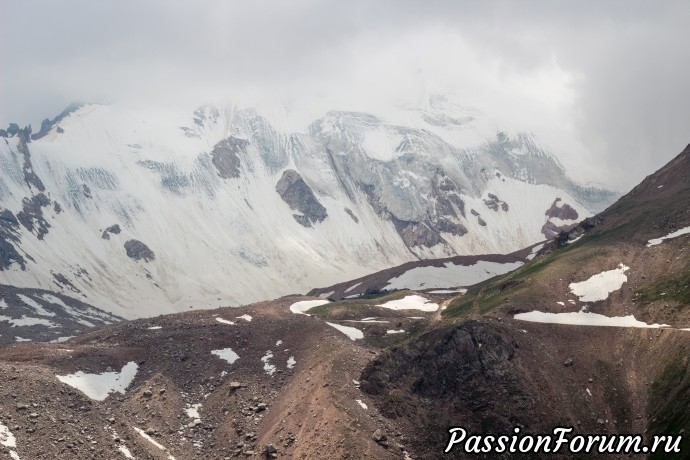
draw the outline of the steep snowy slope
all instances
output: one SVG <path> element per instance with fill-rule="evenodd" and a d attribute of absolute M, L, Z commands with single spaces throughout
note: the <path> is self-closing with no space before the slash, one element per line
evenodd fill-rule
<path fill-rule="evenodd" d="M 368 113 L 330 112 L 309 123 L 295 123 L 287 112 L 278 110 L 263 116 L 255 110 L 207 106 L 195 110 L 130 110 L 113 106 L 88 105 L 71 108 L 52 120 L 45 120 L 38 135 L 14 125 L 0 133 L 0 276 L 3 283 L 24 287 L 60 290 L 124 317 L 139 317 L 186 309 L 245 303 L 346 280 L 418 258 L 447 257 L 461 254 L 506 253 L 528 246 L 579 220 L 611 201 L 613 193 L 570 182 L 557 159 L 539 146 L 532 134 L 499 132 L 479 143 L 461 145 L 458 130 L 472 133 L 472 121 L 437 110 L 414 113 L 415 125 L 393 124 Z M 434 132 L 445 129 L 445 138 Z"/>

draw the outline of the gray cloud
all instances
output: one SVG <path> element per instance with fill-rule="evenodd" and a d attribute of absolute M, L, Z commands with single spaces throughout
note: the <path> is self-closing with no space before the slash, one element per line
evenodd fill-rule
<path fill-rule="evenodd" d="M 432 89 L 452 89 L 468 95 L 500 94 L 508 115 L 515 116 L 524 100 L 537 101 L 572 130 L 589 151 L 570 161 L 585 163 L 584 176 L 625 190 L 673 157 L 690 141 L 690 112 L 687 108 L 690 92 L 690 54 L 685 31 L 690 14 L 690 3 L 681 0 L 660 2 L 636 1 L 589 2 L 541 1 L 362 1 L 346 2 L 306 0 L 172 2 L 168 1 L 6 0 L 0 7 L 0 126 L 12 121 L 36 124 L 75 100 L 99 102 L 201 102 L 218 96 L 259 95 L 297 99 L 324 95 L 351 104 L 380 96 L 410 95 L 421 80 Z"/>

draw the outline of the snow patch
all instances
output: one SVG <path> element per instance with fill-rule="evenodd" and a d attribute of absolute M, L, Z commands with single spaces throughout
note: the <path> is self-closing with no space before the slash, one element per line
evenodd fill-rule
<path fill-rule="evenodd" d="M 362 401 L 358 399 L 356 401 L 360 406 L 361 407 L 365 410 L 369 409 L 368 408 L 368 406 Z"/>
<path fill-rule="evenodd" d="M 294 303 L 289 307 L 291 312 L 297 314 L 306 314 L 305 312 L 312 308 L 330 303 L 328 300 L 322 300 L 311 300 L 301 301 Z"/>
<path fill-rule="evenodd" d="M 394 334 L 405 333 L 405 331 L 403 330 L 387 330 L 387 334 Z"/>
<path fill-rule="evenodd" d="M 61 375 L 56 375 L 58 380 L 77 389 L 93 400 L 102 401 L 106 399 L 111 393 L 117 392 L 123 394 L 136 375 L 139 366 L 135 362 L 131 361 L 126 364 L 120 372 L 105 372 L 98 374 L 90 374 L 79 371 L 73 374 Z"/>
<path fill-rule="evenodd" d="M 428 293 L 433 294 L 456 294 L 454 293 L 465 294 L 468 290 L 463 288 L 464 289 L 459 289 L 451 290 L 445 289 L 428 291 Z"/>
<path fill-rule="evenodd" d="M 348 322 L 365 323 L 388 323 L 391 321 L 381 320 L 344 320 Z"/>
<path fill-rule="evenodd" d="M 158 330 L 162 329 L 162 326 L 152 326 L 147 328 L 149 330 Z"/>
<path fill-rule="evenodd" d="M 233 364 L 240 357 L 230 348 L 224 348 L 226 349 L 212 350 L 211 353 L 228 362 L 229 364 Z"/>
<path fill-rule="evenodd" d="M 122 445 L 118 447 L 118 450 L 128 459 L 132 459 L 134 460 L 135 458 L 131 453 L 127 447 Z"/>
<path fill-rule="evenodd" d="M 216 321 L 223 324 L 234 325 L 237 323 L 218 317 L 215 317 Z"/>
<path fill-rule="evenodd" d="M 193 419 L 193 423 L 196 424 L 200 423 L 201 421 L 199 410 L 202 406 L 201 402 L 196 404 L 190 405 L 188 404 L 185 410 L 185 412 L 189 418 Z"/>
<path fill-rule="evenodd" d="M 294 368 L 296 361 L 294 357 L 295 356 L 290 356 L 287 361 L 287 368 L 290 369 Z"/>
<path fill-rule="evenodd" d="M 61 336 L 63 337 L 58 337 L 58 338 L 51 341 L 48 343 L 61 343 L 66 341 L 76 336 Z"/>
<path fill-rule="evenodd" d="M 531 261 L 544 246 L 544 243 L 542 243 L 532 248 L 530 253 L 526 258 Z"/>
<path fill-rule="evenodd" d="M 8 427 L 0 423 L 0 444 L 10 449 L 10 455 L 14 460 L 19 458 L 14 449 L 16 446 L 16 439 L 12 432 L 10 431 Z"/>
<path fill-rule="evenodd" d="M 413 309 L 428 312 L 438 311 L 439 305 L 431 302 L 427 299 L 418 295 L 408 295 L 401 299 L 393 300 L 386 302 L 383 304 L 377 304 L 377 306 L 394 310 L 408 310 Z"/>
<path fill-rule="evenodd" d="M 347 293 L 354 289 L 362 284 L 362 282 L 359 282 L 351 286 L 344 291 L 344 293 Z"/>
<path fill-rule="evenodd" d="M 238 319 L 242 319 L 248 322 L 251 322 L 252 320 L 252 316 L 248 315 L 249 314 L 246 314 L 236 317 Z"/>
<path fill-rule="evenodd" d="M 273 358 L 273 354 L 272 351 L 268 350 L 265 355 L 261 358 L 261 360 L 264 364 L 264 369 L 267 374 L 271 376 L 275 373 L 276 369 L 276 366 L 270 363 L 269 360 Z"/>
<path fill-rule="evenodd" d="M 499 275 L 507 273 L 520 267 L 524 263 L 518 262 L 501 263 L 486 261 L 479 261 L 471 265 L 456 265 L 451 262 L 446 262 L 444 267 L 436 267 L 432 266 L 412 268 L 401 275 L 390 279 L 385 289 L 389 290 L 398 289 L 408 289 L 415 290 L 431 288 L 445 288 L 451 286 L 469 286 Z"/>
<path fill-rule="evenodd" d="M 168 454 L 168 460 L 175 460 L 175 458 L 170 454 L 168 452 L 166 448 L 162 445 L 156 441 L 139 428 L 135 427 L 132 428 L 141 436 L 153 445 Z"/>
<path fill-rule="evenodd" d="M 49 320 L 38 318 L 28 317 L 24 315 L 20 318 L 16 319 L 9 317 L 0 315 L 0 321 L 8 321 L 12 326 L 10 327 L 18 327 L 40 325 L 54 328 L 59 326 Z"/>
<path fill-rule="evenodd" d="M 589 302 L 605 300 L 610 293 L 620 289 L 627 280 L 625 273 L 630 268 L 621 263 L 617 269 L 605 271 L 595 275 L 584 281 L 570 284 L 569 287 L 572 293 L 578 296 L 579 300 L 585 302 Z"/>
<path fill-rule="evenodd" d="M 614 317 L 608 317 L 600 314 L 583 311 L 564 313 L 554 313 L 535 311 L 517 314 L 513 317 L 519 320 L 533 322 L 585 326 L 619 327 L 632 328 L 663 328 L 671 326 L 664 324 L 649 324 L 636 320 L 633 315 Z"/>
<path fill-rule="evenodd" d="M 585 236 L 582 234 L 577 237 L 571 240 L 566 241 L 566 244 L 571 244 L 576 242 Z"/>
<path fill-rule="evenodd" d="M 683 235 L 690 234 L 690 226 L 677 230 L 662 237 L 654 239 L 649 240 L 646 246 L 649 247 L 660 244 L 665 240 L 675 238 Z"/>
<path fill-rule="evenodd" d="M 340 325 L 333 323 L 327 322 L 328 325 L 334 328 L 343 333 L 347 336 L 352 340 L 363 339 L 364 335 L 362 331 L 353 327 L 346 326 Z"/>
<path fill-rule="evenodd" d="M 35 301 L 29 297 L 21 294 L 17 294 L 17 297 L 26 305 L 34 309 L 38 315 L 43 316 L 54 317 L 55 313 L 50 312 L 44 308 L 39 304 Z"/>

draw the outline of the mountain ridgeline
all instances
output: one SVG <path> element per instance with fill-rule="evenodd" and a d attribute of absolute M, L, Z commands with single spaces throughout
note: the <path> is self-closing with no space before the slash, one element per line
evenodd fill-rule
<path fill-rule="evenodd" d="M 456 140 L 479 129 L 476 118 L 432 103 L 429 109 L 418 113 L 406 124 L 396 124 L 367 113 L 330 112 L 297 129 L 279 117 L 268 118 L 256 110 L 209 106 L 193 111 L 130 111 L 114 106 L 74 105 L 53 119 L 45 119 L 38 134 L 14 125 L 0 133 L 0 272 L 4 283 L 20 287 L 57 290 L 127 318 L 174 311 L 245 303 L 324 286 L 414 260 L 491 253 L 509 253 L 550 237 L 610 203 L 616 195 L 603 189 L 583 186 L 571 181 L 557 159 L 528 132 L 495 132 L 479 142 Z"/>

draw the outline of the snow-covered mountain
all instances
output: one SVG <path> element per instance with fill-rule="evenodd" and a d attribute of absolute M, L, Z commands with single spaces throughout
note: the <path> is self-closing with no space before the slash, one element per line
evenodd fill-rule
<path fill-rule="evenodd" d="M 559 147 L 545 147 L 533 133 L 495 128 L 481 112 L 435 97 L 425 107 L 403 110 L 404 117 L 386 118 L 367 113 L 334 111 L 307 116 L 279 108 L 270 110 L 208 105 L 195 110 L 147 110 L 98 105 L 72 106 L 53 120 L 45 120 L 38 133 L 12 125 L 0 135 L 0 280 L 10 286 L 59 290 L 123 317 L 140 317 L 187 309 L 246 303 L 332 284 L 416 259 L 470 254 L 507 253 L 537 242 L 607 206 L 616 194 L 573 182 L 552 152 Z"/>

